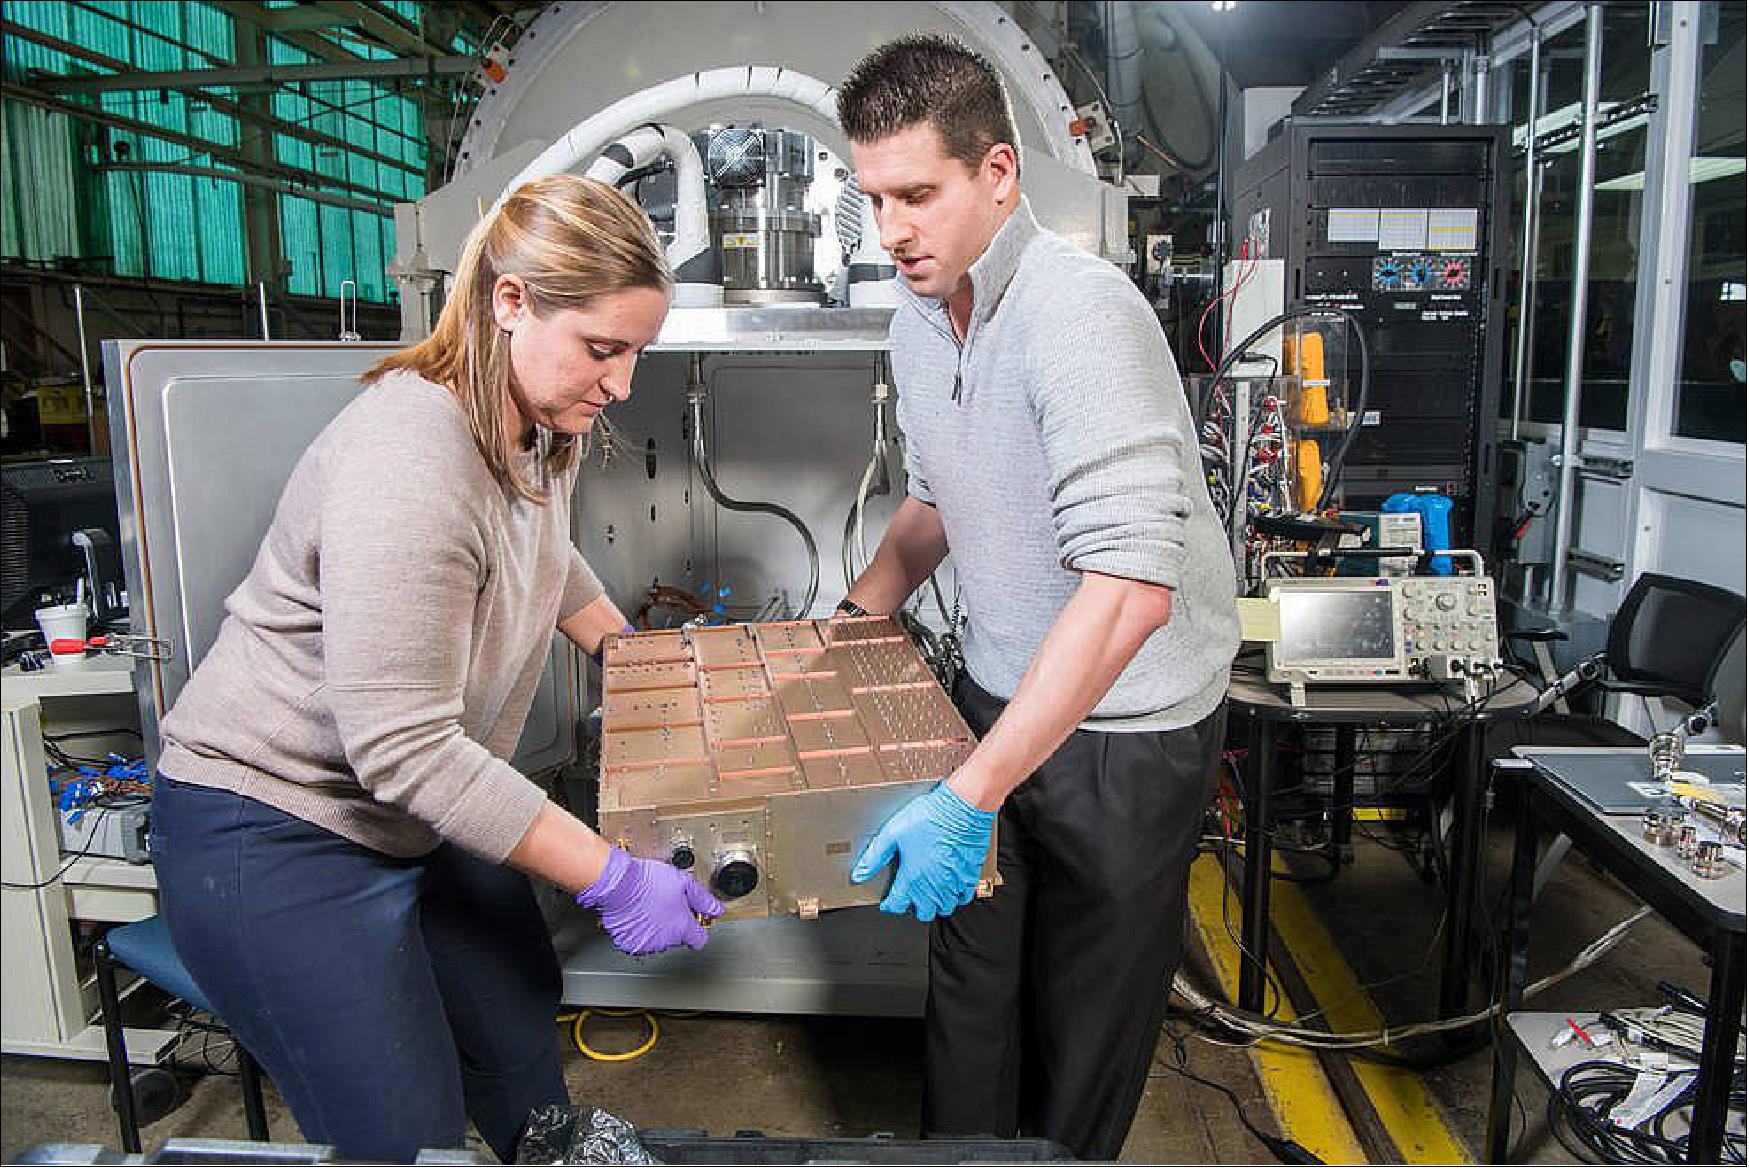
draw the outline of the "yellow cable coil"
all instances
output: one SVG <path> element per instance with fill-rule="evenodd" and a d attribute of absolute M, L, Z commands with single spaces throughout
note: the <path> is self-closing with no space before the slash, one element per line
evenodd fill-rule
<path fill-rule="evenodd" d="M 656 1018 L 651 1012 L 643 1010 L 616 1010 L 604 1008 L 582 1008 L 576 1011 L 562 1014 L 556 1018 L 559 1023 L 571 1023 L 571 1038 L 576 1049 L 587 1058 L 599 1062 L 628 1062 L 647 1054 L 657 1043 L 660 1032 Z M 583 1030 L 585 1021 L 592 1015 L 615 1018 L 641 1016 L 647 1025 L 649 1034 L 641 1044 L 625 1052 L 601 1052 L 591 1047 L 585 1040 Z"/>

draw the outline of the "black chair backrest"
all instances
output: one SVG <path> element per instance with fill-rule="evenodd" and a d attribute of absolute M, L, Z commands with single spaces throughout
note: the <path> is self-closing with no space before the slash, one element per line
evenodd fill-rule
<path fill-rule="evenodd" d="M 1745 626 L 1745 601 L 1742 596 L 1717 586 L 1646 572 L 1637 578 L 1611 624 L 1606 652 L 1610 673 L 1618 681 L 1659 686 L 1669 695 L 1697 708 L 1712 699 L 1714 678 L 1732 644 Z"/>

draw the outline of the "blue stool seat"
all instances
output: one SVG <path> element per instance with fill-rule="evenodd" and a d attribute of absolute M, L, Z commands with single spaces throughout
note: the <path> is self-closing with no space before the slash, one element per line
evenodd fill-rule
<path fill-rule="evenodd" d="M 154 916 L 113 929 L 106 936 L 110 951 L 115 960 L 164 991 L 185 1001 L 198 1010 L 208 1014 L 218 1014 L 198 986 L 176 952 L 162 916 Z"/>
<path fill-rule="evenodd" d="M 124 1150 L 131 1155 L 141 1153 L 138 1110 L 128 1058 L 116 966 L 127 967 L 146 981 L 216 1019 L 217 1013 L 178 955 L 162 917 L 154 916 L 112 929 L 99 938 L 93 948 L 105 1040 L 113 1088 L 112 1101 L 117 1112 Z M 236 1046 L 239 1073 L 243 1089 L 245 1117 L 251 1140 L 266 1142 L 269 1138 L 259 1068 L 239 1042 Z"/>

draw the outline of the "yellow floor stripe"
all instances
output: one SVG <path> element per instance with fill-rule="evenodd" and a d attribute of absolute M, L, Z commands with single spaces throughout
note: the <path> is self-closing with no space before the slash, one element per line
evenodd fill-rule
<path fill-rule="evenodd" d="M 1367 1159 L 1338 1099 L 1312 1051 L 1267 1043 L 1249 1049 L 1259 1078 L 1283 1134 L 1291 1138 L 1330 1164 L 1362 1164 Z M 1238 952 L 1222 921 L 1223 875 L 1214 857 L 1204 855 L 1193 864 L 1190 881 L 1190 899 L 1193 921 L 1229 998 L 1237 995 Z M 1239 902 L 1232 898 L 1229 915 L 1236 932 L 1239 925 Z"/>
<path fill-rule="evenodd" d="M 1324 1013 L 1324 1023 L 1336 1032 L 1369 1031 L 1380 1028 L 1384 1021 L 1299 888 L 1279 882 L 1272 891 L 1272 920 L 1300 973 Z M 1416 1073 L 1356 1058 L 1351 1064 L 1381 1121 L 1407 1164 L 1474 1164 L 1474 1156 L 1450 1130 L 1444 1116 Z"/>

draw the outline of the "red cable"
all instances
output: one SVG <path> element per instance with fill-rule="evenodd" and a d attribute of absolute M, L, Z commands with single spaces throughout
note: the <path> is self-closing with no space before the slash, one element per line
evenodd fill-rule
<path fill-rule="evenodd" d="M 1211 358 L 1204 343 L 1204 333 L 1208 316 L 1222 301 L 1235 296 L 1255 273 L 1259 265 L 1254 258 L 1249 267 L 1241 267 L 1233 287 L 1215 296 L 1205 308 L 1199 320 L 1197 335 L 1198 349 L 1211 373 L 1218 367 L 1215 359 Z M 1230 339 L 1230 318 L 1223 321 L 1223 336 L 1220 348 L 1223 356 L 1227 343 Z M 1250 240 L 1242 241 L 1238 258 L 1242 264 L 1247 260 Z"/>

